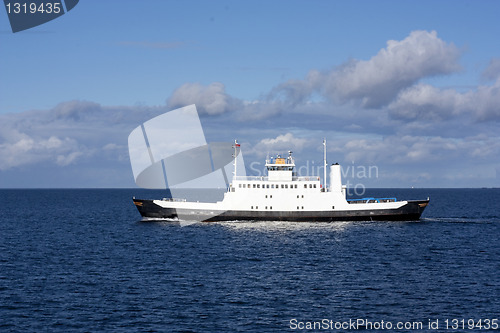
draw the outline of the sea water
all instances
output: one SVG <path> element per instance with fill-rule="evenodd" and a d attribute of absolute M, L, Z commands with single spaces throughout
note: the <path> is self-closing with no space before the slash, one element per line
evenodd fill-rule
<path fill-rule="evenodd" d="M 175 222 L 142 222 L 131 198 L 161 198 L 164 193 L 137 189 L 77 190 L 0 190 L 0 332 L 119 332 L 140 331 L 163 332 L 266 332 L 387 330 L 391 324 L 391 331 L 484 332 L 487 320 L 492 330 L 500 317 L 500 189 L 371 189 L 364 196 L 393 197 L 400 199 L 432 199 L 419 222 L 340 222 L 328 223 L 246 222 L 198 223 L 183 227 Z"/>

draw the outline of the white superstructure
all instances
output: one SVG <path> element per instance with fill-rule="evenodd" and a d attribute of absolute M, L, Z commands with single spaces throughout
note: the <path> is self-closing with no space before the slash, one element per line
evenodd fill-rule
<path fill-rule="evenodd" d="M 406 201 L 397 201 L 389 199 L 377 199 L 366 202 L 357 201 L 350 203 L 346 200 L 346 186 L 341 184 L 341 170 L 339 164 L 330 165 L 330 183 L 327 189 L 323 187 L 319 176 L 296 176 L 294 171 L 295 163 L 290 151 L 287 158 L 279 156 L 266 160 L 267 176 L 234 176 L 229 188 L 222 201 L 214 203 L 205 203 L 181 201 L 169 201 L 155 200 L 157 204 L 164 207 L 183 209 L 193 208 L 206 210 L 225 211 L 231 210 L 244 211 L 320 211 L 347 210 L 384 209 L 391 209 L 398 208 L 406 204 Z"/>

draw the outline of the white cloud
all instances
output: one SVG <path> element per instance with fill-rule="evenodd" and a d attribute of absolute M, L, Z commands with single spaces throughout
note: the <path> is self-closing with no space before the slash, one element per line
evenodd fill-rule
<path fill-rule="evenodd" d="M 473 111 L 477 120 L 485 122 L 488 121 L 500 121 L 500 77 L 493 85 L 487 86 L 479 86 L 476 91 L 466 93 L 466 98 L 468 98 L 470 102 L 469 109 Z"/>
<path fill-rule="evenodd" d="M 254 145 L 252 149 L 245 153 L 253 154 L 256 156 L 264 156 L 268 153 L 282 153 L 291 150 L 299 152 L 303 150 L 307 146 L 311 143 L 307 138 L 300 138 L 295 136 L 291 133 L 286 133 L 278 136 L 274 138 L 267 138 L 261 139 L 258 143 Z"/>
<path fill-rule="evenodd" d="M 439 89 L 427 84 L 419 84 L 402 91 L 396 100 L 391 103 L 388 107 L 391 116 L 402 119 L 409 120 L 417 120 L 432 121 L 446 119 L 454 115 L 461 113 L 465 106 L 466 102 L 466 98 L 462 95 L 451 89 Z"/>
<path fill-rule="evenodd" d="M 492 85 L 486 85 L 480 86 L 475 90 L 462 93 L 452 89 L 441 89 L 425 84 L 420 84 L 409 88 L 403 91 L 398 95 L 397 99 L 388 106 L 390 115 L 399 119 L 411 120 L 432 121 L 443 120 L 461 115 L 465 115 L 476 121 L 482 122 L 491 121 L 500 121 L 500 78 Z"/>
<path fill-rule="evenodd" d="M 215 82 L 205 86 L 198 83 L 186 83 L 173 92 L 167 101 L 167 106 L 172 109 L 188 105 L 195 104 L 200 113 L 204 114 L 215 115 L 220 114 L 237 109 L 240 103 L 239 100 L 233 98 L 225 92 L 225 88 L 223 84 L 218 82 Z"/>
<path fill-rule="evenodd" d="M 495 80 L 499 78 L 500 78 L 500 58 L 492 58 L 487 68 L 483 71 L 482 76 L 484 79 L 489 80 Z"/>
<path fill-rule="evenodd" d="M 75 162 L 78 158 L 79 157 L 83 155 L 83 154 L 84 153 L 75 151 L 65 155 L 58 155 L 56 159 L 56 163 L 61 166 L 66 166 L 75 163 Z"/>
<path fill-rule="evenodd" d="M 354 100 L 360 100 L 365 107 L 380 107 L 389 103 L 401 90 L 410 86 L 425 77 L 452 73 L 460 69 L 458 62 L 460 53 L 457 47 L 451 43 L 447 43 L 437 37 L 437 32 L 417 31 L 412 31 L 408 37 L 401 41 L 391 40 L 387 42 L 387 47 L 379 51 L 379 53 L 367 61 L 353 60 L 326 74 L 324 91 L 327 96 L 341 101 Z"/>
<path fill-rule="evenodd" d="M 96 103 L 84 101 L 69 101 L 57 105 L 53 108 L 48 110 L 36 110 L 13 114 L 0 115 L 0 170 L 8 170 L 18 167 L 28 167 L 40 164 L 63 167 L 83 162 L 99 165 L 112 157 L 123 161 L 123 156 L 127 155 L 126 142 L 128 134 L 132 129 L 153 116 L 166 110 L 161 108 L 125 107 L 103 107 Z"/>
<path fill-rule="evenodd" d="M 67 137 L 62 139 L 54 136 L 47 138 L 39 138 L 35 139 L 25 134 L 20 134 L 21 139 L 16 139 L 10 142 L 4 142 L 0 144 L 0 170 L 4 171 L 18 166 L 34 164 L 46 161 L 55 160 L 57 164 L 63 165 L 67 165 L 75 160 L 82 153 L 74 154 L 73 150 L 78 149 L 75 141 Z M 71 160 L 67 160 L 66 154 L 72 155 Z M 62 159 L 66 159 L 66 164 L 61 164 Z"/>
<path fill-rule="evenodd" d="M 461 67 L 458 62 L 460 55 L 459 49 L 452 43 L 447 43 L 438 37 L 436 31 L 413 31 L 404 39 L 400 41 L 388 40 L 386 48 L 381 49 L 375 56 L 368 60 L 361 60 L 353 59 L 329 71 L 311 70 L 303 80 L 289 80 L 276 86 L 257 103 L 247 104 L 244 111 L 246 115 L 244 119 L 262 119 L 305 105 L 315 98 L 326 98 L 329 102 L 340 103 L 352 102 L 360 104 L 364 108 L 381 108 L 392 102 L 402 90 L 411 87 L 424 78 L 453 73 L 459 71 Z"/>
<path fill-rule="evenodd" d="M 405 165 L 410 165 L 415 164 L 420 165 L 423 163 L 434 165 L 444 162 L 474 161 L 485 160 L 492 156 L 496 156 L 500 154 L 500 137 L 487 137 L 481 136 L 471 137 L 467 137 L 463 139 L 449 138 L 438 136 L 431 137 L 417 136 L 401 136 L 393 135 L 382 138 L 372 139 L 361 138 L 359 139 L 349 139 L 339 144 L 340 148 L 335 151 L 343 153 L 346 161 L 353 161 L 365 163 L 375 163 Z"/>

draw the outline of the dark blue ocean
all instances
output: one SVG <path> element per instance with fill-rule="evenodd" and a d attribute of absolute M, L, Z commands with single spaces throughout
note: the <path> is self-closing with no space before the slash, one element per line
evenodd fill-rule
<path fill-rule="evenodd" d="M 371 189 L 364 195 L 404 199 L 432 199 L 420 222 L 252 223 L 234 222 L 181 226 L 174 222 L 141 222 L 131 197 L 156 198 L 164 196 L 162 192 L 132 189 L 86 190 L 0 190 L 0 332 L 317 332 L 374 331 L 392 325 L 392 332 L 490 332 L 500 320 L 500 189 Z M 397 323 L 423 325 L 396 329 Z M 345 326 L 357 320 L 365 320 L 356 328 Z"/>

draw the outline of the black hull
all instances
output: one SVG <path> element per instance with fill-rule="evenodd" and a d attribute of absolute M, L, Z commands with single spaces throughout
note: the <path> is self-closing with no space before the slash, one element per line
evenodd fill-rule
<path fill-rule="evenodd" d="M 175 209 L 168 208 L 164 208 L 157 205 L 152 200 L 136 199 L 134 197 L 133 201 L 142 217 L 151 218 L 168 219 L 177 218 L 177 214 Z"/>
<path fill-rule="evenodd" d="M 193 216 L 193 220 L 206 222 L 229 221 L 281 221 L 304 222 L 321 222 L 344 221 L 408 221 L 419 220 L 422 213 L 430 200 L 414 200 L 397 209 L 354 210 L 340 211 L 296 211 L 292 212 L 284 211 L 224 211 L 214 216 L 215 214 L 205 215 L 203 211 L 197 211 L 193 213 L 192 209 L 187 212 L 182 212 L 182 216 Z M 152 200 L 134 199 L 134 203 L 142 216 L 146 218 L 171 219 L 178 217 L 176 209 L 170 208 L 164 208 L 155 204 Z"/>

